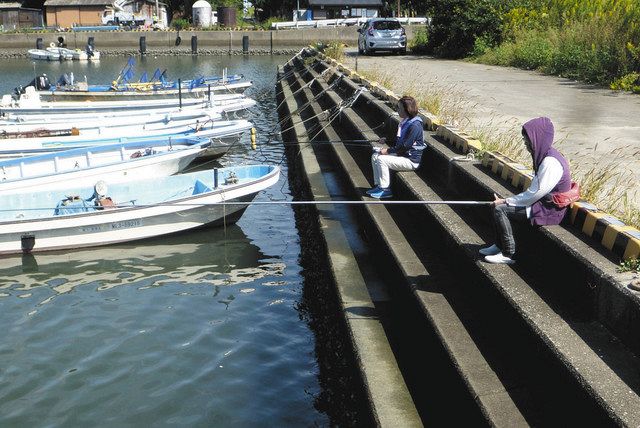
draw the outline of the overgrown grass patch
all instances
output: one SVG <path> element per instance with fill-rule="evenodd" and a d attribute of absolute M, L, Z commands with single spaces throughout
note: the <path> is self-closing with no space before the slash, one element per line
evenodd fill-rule
<path fill-rule="evenodd" d="M 613 84 L 624 77 L 640 70 L 640 2 L 632 0 L 548 0 L 544 2 L 523 2 L 522 6 L 504 10 L 502 41 L 496 46 L 488 45 L 486 36 L 477 37 L 472 56 L 473 61 L 490 64 L 540 70 L 546 73 L 609 86 L 623 90 L 640 91 L 640 85 L 626 85 Z"/>

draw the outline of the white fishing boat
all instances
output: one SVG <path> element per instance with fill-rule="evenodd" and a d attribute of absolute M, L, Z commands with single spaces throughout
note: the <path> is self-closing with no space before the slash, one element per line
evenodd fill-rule
<path fill-rule="evenodd" d="M 109 101 L 111 102 L 69 102 L 61 101 L 51 102 L 41 101 L 38 94 L 33 90 L 28 89 L 33 87 L 28 87 L 26 92 L 17 102 L 4 95 L 0 107 L 0 112 L 4 114 L 8 113 L 25 115 L 28 114 L 55 114 L 81 112 L 80 113 L 108 111 L 131 111 L 171 107 L 175 109 L 176 107 L 189 108 L 203 108 L 209 105 L 207 99 L 187 99 L 181 100 L 175 99 L 153 100 Z M 32 92 L 35 96 L 31 96 Z"/>
<path fill-rule="evenodd" d="M 10 193 L 52 190 L 68 187 L 70 182 L 75 186 L 91 186 L 98 180 L 105 180 L 113 183 L 129 180 L 133 177 L 160 177 L 174 174 L 182 170 L 204 151 L 211 143 L 209 139 L 198 138 L 181 140 L 178 144 L 166 139 L 154 140 L 143 143 L 126 143 L 67 150 L 51 154 L 32 156 L 11 160 L 0 160 L 0 201 L 2 196 Z"/>
<path fill-rule="evenodd" d="M 39 95 L 33 86 L 29 86 L 16 102 L 10 95 L 4 95 L 0 104 L 0 114 L 16 114 L 20 115 L 33 114 L 85 113 L 92 112 L 123 111 L 132 111 L 173 108 L 199 108 L 214 107 L 247 98 L 242 94 L 217 94 L 204 98 L 178 98 L 139 100 L 83 101 L 42 101 Z"/>
<path fill-rule="evenodd" d="M 241 95 L 232 95 L 234 96 L 216 98 L 211 106 L 209 104 L 179 107 L 171 106 L 163 108 L 132 110 L 100 111 L 88 112 L 80 111 L 61 113 L 42 112 L 41 114 L 20 114 L 7 111 L 0 106 L 0 127 L 15 123 L 30 124 L 43 124 L 58 123 L 75 124 L 80 121 L 92 121 L 102 123 L 112 120 L 120 122 L 134 119 L 140 122 L 145 122 L 159 116 L 174 117 L 191 117 L 205 112 L 213 114 L 218 113 L 225 115 L 241 116 L 248 109 L 256 105 L 256 101 Z"/>
<path fill-rule="evenodd" d="M 235 120 L 231 121 L 215 121 L 203 124 L 196 129 L 195 125 L 181 132 L 174 131 L 169 133 L 162 131 L 144 131 L 137 135 L 122 136 L 120 132 L 111 137 L 100 135 L 86 137 L 80 136 L 72 136 L 41 138 L 0 139 L 0 158 L 14 158 L 55 152 L 70 149 L 133 142 L 143 143 L 162 138 L 171 140 L 175 142 L 187 138 L 209 138 L 212 142 L 211 146 L 203 153 L 202 157 L 219 157 L 228 151 L 230 147 L 238 143 L 242 134 L 253 127 L 251 122 L 244 120 Z"/>
<path fill-rule="evenodd" d="M 61 115 L 53 117 L 43 115 L 42 120 L 36 121 L 34 116 L 27 116 L 28 120 L 4 121 L 0 119 L 0 138 L 3 138 L 3 134 L 12 134 L 45 131 L 69 131 L 75 128 L 81 131 L 87 129 L 106 127 L 161 123 L 169 124 L 189 120 L 194 121 L 221 120 L 222 116 L 218 108 L 208 108 L 210 109 L 196 110 L 176 111 L 164 114 L 149 112 L 144 112 L 140 114 L 131 114 L 122 116 L 113 121 L 114 117 L 102 114 L 84 115 Z"/>
<path fill-rule="evenodd" d="M 74 58 L 73 51 L 69 49 L 60 47 L 50 46 L 45 49 L 45 50 L 53 54 L 57 54 L 60 60 L 71 60 Z"/>
<path fill-rule="evenodd" d="M 39 60 L 43 60 L 56 61 L 60 60 L 60 55 L 55 52 L 50 52 L 44 49 L 29 49 L 28 54 L 31 59 Z"/>
<path fill-rule="evenodd" d="M 201 128 L 206 124 L 220 120 L 222 117 L 218 112 L 210 115 L 202 115 L 183 120 L 160 120 L 149 122 L 132 121 L 128 123 L 116 122 L 100 122 L 94 121 L 79 123 L 75 126 L 71 126 L 67 123 L 59 123 L 43 126 L 42 124 L 32 125 L 19 124 L 0 126 L 0 140 L 8 139 L 52 138 L 60 136 L 78 136 L 82 137 L 99 136 L 109 137 L 126 135 L 133 136 L 155 132 L 162 132 L 166 134 L 188 130 L 194 128 Z"/>
<path fill-rule="evenodd" d="M 51 46 L 46 48 L 46 51 L 59 54 L 61 59 L 68 60 L 76 60 L 80 61 L 95 60 L 100 60 L 100 52 L 96 51 L 92 51 L 91 57 L 87 52 L 80 49 L 71 49 L 60 47 Z"/>
<path fill-rule="evenodd" d="M 213 84 L 209 86 L 202 86 L 191 88 L 164 88 L 143 90 L 143 89 L 133 87 L 124 90 L 102 91 L 94 91 L 83 89 L 86 85 L 81 82 L 72 89 L 58 89 L 54 87 L 48 90 L 41 90 L 39 92 L 43 99 L 53 101 L 65 100 L 70 101 L 101 101 L 112 100 L 157 99 L 176 97 L 181 95 L 185 98 L 203 98 L 210 94 L 241 94 L 253 84 L 249 81 L 241 81 L 243 82 L 219 83 Z"/>
<path fill-rule="evenodd" d="M 128 64 L 114 81 L 107 84 L 90 84 L 86 81 L 76 82 L 73 77 L 73 73 L 62 75 L 55 85 L 51 85 L 45 75 L 40 76 L 35 79 L 42 79 L 43 85 L 38 86 L 41 96 L 48 100 L 63 100 L 94 101 L 114 99 L 148 99 L 174 97 L 181 95 L 185 97 L 202 97 L 206 95 L 220 93 L 224 94 L 233 93 L 242 93 L 251 86 L 253 82 L 245 80 L 243 75 L 227 75 L 226 69 L 221 76 L 202 77 L 194 79 L 167 81 L 158 68 L 151 81 L 147 81 L 146 75 L 138 82 L 129 81 L 133 74 L 133 61 L 131 57 Z"/>
<path fill-rule="evenodd" d="M 130 181 L 111 185 L 100 180 L 94 187 L 82 187 L 70 188 L 63 191 L 44 191 L 21 194 L 0 195 L 4 209 L 0 213 L 0 254 L 67 249 L 104 245 L 165 235 L 205 226 L 228 224 L 237 221 L 256 194 L 277 182 L 280 170 L 277 166 L 255 165 L 202 171 L 159 178 Z"/>

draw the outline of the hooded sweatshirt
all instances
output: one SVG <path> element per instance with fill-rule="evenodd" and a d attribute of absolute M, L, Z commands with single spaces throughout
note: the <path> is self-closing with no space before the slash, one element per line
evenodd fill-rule
<path fill-rule="evenodd" d="M 422 153 L 426 146 L 424 142 L 423 127 L 422 119 L 418 116 L 412 117 L 414 118 L 404 120 L 400 124 L 399 134 L 396 142 L 394 146 L 388 149 L 388 153 L 409 158 L 414 164 L 419 164 L 421 159 Z"/>
<path fill-rule="evenodd" d="M 551 120 L 545 117 L 540 117 L 527 122 L 522 126 L 531 141 L 532 151 L 532 157 L 535 174 L 530 186 L 527 190 L 506 200 L 508 205 L 527 207 L 527 215 L 533 225 L 558 225 L 562 220 L 568 208 L 559 208 L 547 200 L 546 196 L 552 193 L 569 191 L 571 184 L 569 165 L 565 158 L 552 146 L 554 135 L 554 128 Z"/>

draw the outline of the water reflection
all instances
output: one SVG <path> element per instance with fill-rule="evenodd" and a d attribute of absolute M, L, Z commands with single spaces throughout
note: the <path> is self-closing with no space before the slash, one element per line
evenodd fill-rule
<path fill-rule="evenodd" d="M 215 288 L 214 296 L 218 294 L 221 287 L 251 283 L 264 277 L 273 277 L 272 284 L 284 285 L 277 278 L 282 277 L 285 266 L 280 259 L 264 255 L 257 246 L 253 245 L 238 225 L 225 228 L 199 230 L 180 235 L 142 241 L 135 244 L 121 244 L 94 249 L 57 253 L 41 253 L 0 259 L 0 297 L 26 297 L 35 289 L 45 287 L 54 293 L 42 301 L 40 305 L 48 303 L 58 295 L 71 292 L 78 287 L 89 286 L 101 291 L 121 286 L 134 286 L 141 290 L 172 284 L 208 285 Z"/>

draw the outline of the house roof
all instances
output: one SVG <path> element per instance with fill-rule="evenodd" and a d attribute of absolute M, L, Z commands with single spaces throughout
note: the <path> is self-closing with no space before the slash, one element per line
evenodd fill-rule
<path fill-rule="evenodd" d="M 112 5 L 114 0 L 47 0 L 44 2 L 44 6 L 66 6 L 70 7 L 85 6 L 97 6 Z"/>
<path fill-rule="evenodd" d="M 378 7 L 383 7 L 382 0 L 308 0 L 310 6 L 340 6 L 363 7 L 369 6 Z"/>
<path fill-rule="evenodd" d="M 158 4 L 161 6 L 167 6 L 167 2 L 163 0 L 162 1 L 158 1 Z M 155 5 L 156 1 L 154 0 L 142 0 L 146 3 L 150 3 L 154 5 Z M 126 5 L 134 2 L 135 0 L 124 1 L 124 5 Z"/>

